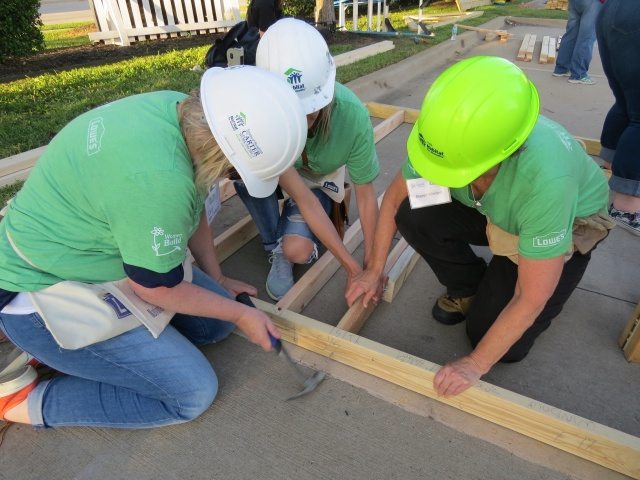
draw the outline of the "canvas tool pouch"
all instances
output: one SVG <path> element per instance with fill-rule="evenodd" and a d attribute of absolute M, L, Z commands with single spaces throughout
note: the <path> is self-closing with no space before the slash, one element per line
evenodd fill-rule
<path fill-rule="evenodd" d="M 156 339 L 171 320 L 175 313 L 145 302 L 133 292 L 126 278 L 116 281 L 94 284 L 72 281 L 62 281 L 39 291 L 28 292 L 35 309 L 40 315 L 49 331 L 61 348 L 73 350 L 85 347 L 112 338 L 142 325 L 146 327 Z M 184 281 L 192 281 L 192 258 L 189 251 L 183 263 Z M 35 269 L 42 270 L 32 263 L 17 247 L 7 231 L 7 237 L 16 254 Z"/>
<path fill-rule="evenodd" d="M 576 250 L 583 255 L 591 251 L 596 245 L 607 237 L 611 229 L 615 226 L 615 222 L 604 212 L 600 212 L 587 217 L 577 218 L 574 221 L 572 231 L 572 245 L 570 250 L 565 256 L 565 262 L 569 260 Z M 518 245 L 519 237 L 509 233 L 492 223 L 487 216 L 487 222 L 486 233 L 491 251 L 494 255 L 505 256 L 518 265 Z"/>
<path fill-rule="evenodd" d="M 305 150 L 302 154 L 303 163 L 303 167 L 298 171 L 306 185 L 311 189 L 321 189 L 333 202 L 329 216 L 341 239 L 344 238 L 346 227 L 349 223 L 348 215 L 351 195 L 351 185 L 345 182 L 346 166 L 342 166 L 332 173 L 324 175 L 320 175 L 312 171 L 309 167 L 308 157 Z"/>

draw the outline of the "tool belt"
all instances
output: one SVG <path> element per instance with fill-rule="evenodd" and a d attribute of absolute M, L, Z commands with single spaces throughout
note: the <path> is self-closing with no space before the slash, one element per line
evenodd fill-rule
<path fill-rule="evenodd" d="M 605 213 L 599 212 L 590 216 L 582 218 L 575 218 L 572 230 L 572 242 L 570 250 L 565 255 L 565 262 L 569 260 L 575 251 L 583 255 L 591 251 L 596 245 L 607 237 L 610 230 L 615 226 L 615 222 Z M 487 216 L 487 222 L 486 233 L 489 244 L 489 248 L 494 255 L 505 256 L 509 258 L 513 263 L 518 264 L 518 247 L 519 237 L 505 231 L 491 222 Z"/>
<path fill-rule="evenodd" d="M 309 167 L 308 157 L 305 149 L 302 153 L 303 167 L 298 171 L 306 185 L 311 189 L 321 189 L 332 201 L 332 205 L 329 216 L 340 238 L 343 239 L 349 220 L 348 216 L 352 186 L 344 181 L 346 173 L 346 166 L 342 166 L 332 173 L 324 175 L 320 175 L 312 171 Z"/>
<path fill-rule="evenodd" d="M 61 348 L 73 350 L 85 347 L 112 338 L 142 325 L 146 327 L 154 338 L 158 337 L 170 322 L 175 313 L 145 302 L 133 292 L 126 278 L 116 281 L 95 284 L 73 281 L 62 281 L 39 291 L 27 292 L 36 310 L 43 320 L 46 327 Z M 185 281 L 192 282 L 192 257 L 188 250 L 183 266 Z M 44 271 L 35 265 L 20 251 L 7 230 L 7 237 L 13 249 L 18 256 L 36 270 Z"/>

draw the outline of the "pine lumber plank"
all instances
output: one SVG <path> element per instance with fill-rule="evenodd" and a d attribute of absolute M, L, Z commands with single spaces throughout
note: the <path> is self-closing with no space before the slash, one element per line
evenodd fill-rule
<path fill-rule="evenodd" d="M 519 49 L 517 55 L 517 60 L 524 61 L 526 56 L 526 52 L 528 47 L 531 35 L 530 33 L 526 34 Z"/>
<path fill-rule="evenodd" d="M 533 34 L 532 34 L 529 40 L 529 42 L 526 53 L 525 59 L 526 63 L 532 61 L 536 42 L 537 35 Z"/>
<path fill-rule="evenodd" d="M 220 263 L 227 259 L 258 234 L 257 228 L 250 215 L 248 215 L 213 239 L 217 257 Z"/>
<path fill-rule="evenodd" d="M 415 123 L 419 114 L 419 110 L 395 106 L 393 105 L 385 104 L 374 102 L 367 102 L 365 105 L 369 112 L 370 116 L 377 118 L 388 118 L 398 111 L 404 111 L 404 123 Z"/>
<path fill-rule="evenodd" d="M 548 57 L 549 47 L 550 37 L 548 36 L 543 36 L 542 46 L 541 49 L 540 53 L 539 62 L 541 64 L 546 64 L 548 61 Z"/>
<path fill-rule="evenodd" d="M 556 44 L 556 38 L 554 37 L 550 37 L 547 61 L 548 64 L 555 64 L 556 58 L 556 53 L 557 49 Z"/>
<path fill-rule="evenodd" d="M 358 333 L 366 321 L 373 312 L 377 306 L 374 302 L 370 302 L 368 306 L 364 307 L 362 299 L 358 299 L 348 310 L 343 316 L 337 324 L 337 328 L 354 333 Z M 408 247 L 408 243 L 402 237 L 396 244 L 389 254 L 386 261 L 384 270 L 385 274 L 391 270 L 397 263 Z"/>
<path fill-rule="evenodd" d="M 619 343 L 622 349 L 626 359 L 630 362 L 640 362 L 640 303 L 639 303 L 622 332 L 619 339 Z"/>
<path fill-rule="evenodd" d="M 599 156 L 601 152 L 602 147 L 600 141 L 596 139 L 581 137 L 576 136 L 575 138 L 585 144 L 587 154 L 595 156 Z"/>
<path fill-rule="evenodd" d="M 378 124 L 374 130 L 374 142 L 376 144 L 401 125 L 404 121 L 405 114 L 403 110 L 399 110 Z"/>
<path fill-rule="evenodd" d="M 46 149 L 46 145 L 38 148 L 17 154 L 0 160 L 0 177 L 8 175 L 12 173 L 32 168 L 38 159 Z"/>
<path fill-rule="evenodd" d="M 611 428 L 485 382 L 481 382 L 459 395 L 451 398 L 439 397 L 433 388 L 433 377 L 440 367 L 433 363 L 293 312 L 284 310 L 256 298 L 255 305 L 269 315 L 281 332 L 283 340 L 313 352 L 413 391 L 550 445 L 633 478 L 640 479 L 640 439 Z"/>
<path fill-rule="evenodd" d="M 486 40 L 492 40 L 496 35 L 500 36 L 501 40 L 507 38 L 512 35 L 505 30 L 493 29 L 489 29 L 477 27 L 470 26 L 461 24 L 455 24 L 460 29 L 464 29 L 481 33 L 487 34 Z M 493 35 L 490 38 L 489 35 Z"/>
<path fill-rule="evenodd" d="M 394 49 L 395 47 L 394 43 L 390 40 L 385 40 L 380 42 L 379 42 L 352 50 L 335 56 L 334 59 L 336 67 L 342 66 L 354 63 L 365 58 Z"/>
<path fill-rule="evenodd" d="M 412 247 L 408 246 L 402 254 L 396 263 L 389 271 L 385 290 L 382 299 L 383 300 L 389 303 L 393 302 L 400 289 L 412 271 L 418 261 L 421 257 Z"/>

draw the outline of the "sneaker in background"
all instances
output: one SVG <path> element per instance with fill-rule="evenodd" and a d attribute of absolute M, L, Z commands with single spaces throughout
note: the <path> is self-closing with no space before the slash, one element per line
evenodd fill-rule
<path fill-rule="evenodd" d="M 473 300 L 474 296 L 458 298 L 455 298 L 445 294 L 439 297 L 433 307 L 432 312 L 433 317 L 440 323 L 448 325 L 454 325 L 465 320 L 465 316 L 469 309 Z"/>
<path fill-rule="evenodd" d="M 282 249 L 281 242 L 277 247 L 272 250 L 269 256 L 269 263 L 271 263 L 271 268 L 268 275 L 266 283 L 266 291 L 270 298 L 276 301 L 283 297 L 294 284 L 293 275 L 293 264 L 286 258 Z"/>
<path fill-rule="evenodd" d="M 570 78 L 569 77 L 568 82 L 573 84 L 594 85 L 596 82 L 588 75 L 586 75 L 580 78 Z"/>
<path fill-rule="evenodd" d="M 10 410 L 25 400 L 30 392 L 34 389 L 38 381 L 38 376 L 36 370 L 32 367 L 28 365 L 23 365 L 22 367 L 6 375 L 0 377 L 0 420 L 6 421 L 5 416 L 6 412 Z"/>
<path fill-rule="evenodd" d="M 609 209 L 609 214 L 616 222 L 619 226 L 625 229 L 630 232 L 640 236 L 640 211 L 633 213 L 625 212 L 618 210 L 610 204 Z"/>
<path fill-rule="evenodd" d="M 555 72 L 555 71 L 551 74 L 555 77 L 570 77 L 571 75 L 572 74 L 568 71 L 561 73 Z"/>

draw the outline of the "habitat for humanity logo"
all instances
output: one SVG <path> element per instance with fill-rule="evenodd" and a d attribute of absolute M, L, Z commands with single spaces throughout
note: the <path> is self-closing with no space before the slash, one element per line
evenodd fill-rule
<path fill-rule="evenodd" d="M 294 68 L 290 68 L 284 72 L 284 73 L 287 78 L 288 83 L 292 85 L 294 92 L 300 92 L 305 91 L 305 86 L 302 80 L 302 72 Z"/>
<path fill-rule="evenodd" d="M 167 234 L 161 227 L 154 227 L 151 232 L 153 237 L 152 244 L 152 249 L 155 253 L 156 256 L 161 256 L 168 255 L 176 251 L 180 251 L 183 238 L 183 234 Z"/>
<path fill-rule="evenodd" d="M 87 154 L 90 156 L 99 153 L 101 146 L 101 141 L 104 134 L 105 130 L 102 117 L 98 117 L 89 121 L 87 136 Z"/>
<path fill-rule="evenodd" d="M 228 119 L 233 130 L 237 130 L 246 126 L 246 115 L 242 112 L 239 113 L 234 115 L 229 116 Z"/>
<path fill-rule="evenodd" d="M 562 231 L 556 232 L 552 232 L 546 235 L 541 236 L 537 236 L 533 238 L 533 246 L 538 248 L 543 247 L 549 247 L 554 246 L 561 242 L 565 238 L 567 230 L 563 229 Z"/>

